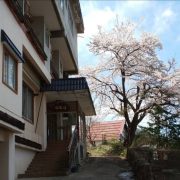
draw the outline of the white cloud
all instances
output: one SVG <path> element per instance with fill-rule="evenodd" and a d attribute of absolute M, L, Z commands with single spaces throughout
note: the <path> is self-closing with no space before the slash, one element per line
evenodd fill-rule
<path fill-rule="evenodd" d="M 154 23 L 154 28 L 153 28 L 155 32 L 155 33 L 159 34 L 163 33 L 168 30 L 171 26 L 172 23 L 174 22 L 176 14 L 175 16 L 175 13 L 171 10 L 173 9 L 168 8 L 166 9 L 165 9 L 157 14 L 156 15 Z"/>
<path fill-rule="evenodd" d="M 112 22 L 112 20 L 116 17 L 116 13 L 112 11 L 109 7 L 106 7 L 102 9 L 99 9 L 97 6 L 97 2 L 95 1 L 88 1 L 84 2 L 84 0 L 82 5 L 83 14 L 83 18 L 84 22 L 85 30 L 84 34 L 80 35 L 78 38 L 78 51 L 80 63 L 80 67 L 82 65 L 92 64 L 91 63 L 96 61 L 96 58 L 92 59 L 90 59 L 92 55 L 89 51 L 87 45 L 89 41 L 93 34 L 97 33 L 98 27 L 99 25 L 105 27 L 109 27 Z"/>
<path fill-rule="evenodd" d="M 106 29 L 110 29 L 112 26 L 116 17 L 118 16 L 119 20 L 123 21 L 127 19 L 135 19 L 144 27 L 139 27 L 143 30 L 145 26 L 147 31 L 151 31 L 156 34 L 161 35 L 169 29 L 176 18 L 176 14 L 172 10 L 171 6 L 161 6 L 157 2 L 143 1 L 111 1 L 106 7 L 103 3 L 108 1 L 89 1 L 81 1 L 81 7 L 83 15 L 85 30 L 84 34 L 81 34 L 78 40 L 79 47 L 78 49 L 79 53 L 79 57 L 80 67 L 85 65 L 90 64 L 90 61 L 96 62 L 96 56 L 93 61 L 93 55 L 89 51 L 87 45 L 92 35 L 96 33 L 98 29 L 98 25 L 102 26 Z M 142 19 L 144 19 L 142 23 Z"/>
<path fill-rule="evenodd" d="M 91 36 L 91 35 L 96 33 L 97 32 L 97 28 L 99 25 L 105 27 L 109 26 L 110 22 L 115 18 L 116 14 L 116 13 L 112 11 L 109 7 L 107 7 L 103 9 L 99 9 L 95 7 L 91 9 L 89 9 L 89 13 L 88 14 L 84 16 L 85 33 L 86 36 Z"/>
<path fill-rule="evenodd" d="M 122 21 L 128 18 L 128 13 L 134 11 L 138 11 L 138 12 L 142 10 L 144 11 L 146 6 L 150 3 L 146 1 L 130 1 L 126 2 L 120 1 L 112 1 L 112 6 L 110 7 L 108 6 L 101 8 L 98 5 L 99 1 L 81 1 L 81 7 L 83 14 L 83 18 L 84 22 L 85 30 L 84 34 L 80 35 L 78 39 L 79 48 L 78 49 L 79 53 L 80 65 L 84 65 L 88 64 L 90 53 L 87 46 L 88 43 L 93 34 L 96 34 L 98 30 L 98 26 L 102 26 L 103 28 L 107 29 L 111 28 L 117 16 Z M 103 4 L 103 1 L 99 2 Z"/>
<path fill-rule="evenodd" d="M 137 11 L 141 10 L 149 6 L 151 4 L 147 1 L 142 1 L 132 0 L 130 1 L 126 1 L 124 5 L 124 9 L 125 7 L 127 11 L 127 9 L 133 9 L 131 10 Z"/>
<path fill-rule="evenodd" d="M 171 9 L 167 8 L 169 9 L 164 10 L 162 14 L 162 17 L 171 17 L 175 14 L 174 13 Z"/>

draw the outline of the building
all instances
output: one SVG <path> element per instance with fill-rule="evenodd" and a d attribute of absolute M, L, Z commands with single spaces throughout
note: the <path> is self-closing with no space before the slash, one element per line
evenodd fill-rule
<path fill-rule="evenodd" d="M 117 121 L 112 121 L 96 122 L 92 123 L 88 131 L 88 135 L 95 145 L 99 144 L 103 144 L 101 143 L 111 140 L 120 140 L 123 135 L 124 125 L 124 120 L 115 120 Z"/>
<path fill-rule="evenodd" d="M 48 0 L 44 1 L 40 0 L 0 0 L 0 66 L 0 180 L 13 180 L 18 177 L 24 177 L 53 176 L 67 173 L 84 159 L 86 155 L 86 126 L 85 117 L 95 115 L 95 111 L 88 86 L 85 78 L 69 78 L 70 75 L 78 74 L 77 33 L 83 33 L 84 29 L 79 0 Z"/>

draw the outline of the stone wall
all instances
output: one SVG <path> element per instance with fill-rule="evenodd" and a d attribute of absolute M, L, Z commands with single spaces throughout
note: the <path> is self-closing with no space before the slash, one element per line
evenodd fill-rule
<path fill-rule="evenodd" d="M 127 156 L 129 162 L 133 168 L 134 172 L 136 176 L 136 179 L 141 180 L 151 180 L 152 178 L 151 162 L 152 160 L 153 155 L 151 150 L 143 148 L 142 149 L 138 148 L 130 148 L 132 149 L 128 149 Z"/>
<path fill-rule="evenodd" d="M 127 156 L 128 160 L 133 168 L 134 172 L 135 172 L 136 178 L 138 180 L 179 180 L 180 178 L 180 151 L 176 151 L 158 150 L 154 151 L 147 148 L 129 148 Z"/>

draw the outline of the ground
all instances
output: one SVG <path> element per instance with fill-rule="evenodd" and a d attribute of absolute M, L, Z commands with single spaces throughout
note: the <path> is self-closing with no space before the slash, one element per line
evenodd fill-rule
<path fill-rule="evenodd" d="M 133 180 L 133 178 L 131 178 L 132 174 L 131 169 L 128 163 L 125 159 L 120 159 L 122 158 L 115 156 L 117 157 L 90 157 L 87 161 L 83 166 L 79 168 L 78 172 L 72 173 L 68 176 L 62 177 L 54 177 L 44 178 L 20 179 L 23 180 L 100 180 L 98 179 L 105 180 Z"/>

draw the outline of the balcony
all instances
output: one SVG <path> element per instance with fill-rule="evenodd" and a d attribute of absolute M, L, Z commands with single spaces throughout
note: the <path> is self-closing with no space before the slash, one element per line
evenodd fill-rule
<path fill-rule="evenodd" d="M 31 24 L 31 18 L 32 18 L 30 1 L 26 0 L 6 0 L 6 2 L 9 7 L 14 13 L 18 21 L 20 22 L 23 29 L 26 33 L 27 37 L 28 37 L 35 48 L 37 52 L 43 61 L 47 59 L 47 57 L 46 53 L 45 53 L 41 43 L 40 42 L 37 36 L 33 30 Z"/>
<path fill-rule="evenodd" d="M 63 28 L 61 31 L 57 31 L 51 32 L 52 38 L 51 40 L 53 49 L 55 48 L 55 49 L 59 48 L 63 51 L 61 55 L 63 59 L 63 63 L 64 71 L 68 73 L 69 74 L 77 74 L 78 72 L 78 64 L 77 43 L 77 34 L 79 33 L 83 33 L 84 31 L 82 17 L 80 9 L 80 5 L 78 0 L 73 1 L 55 0 L 56 9 L 58 13 Z"/>
<path fill-rule="evenodd" d="M 77 43 L 77 33 L 82 33 L 84 30 L 81 12 L 80 9 L 79 0 L 70 1 L 58 0 L 48 0 L 44 1 L 40 0 L 5 0 L 9 6 L 14 12 L 18 18 L 31 42 L 40 56 L 42 60 L 49 60 L 45 62 L 45 63 L 48 70 L 50 71 L 50 65 L 51 53 L 49 52 L 56 50 L 60 50 L 62 59 L 62 63 L 63 69 L 66 74 L 78 74 L 78 66 Z M 47 47 L 44 42 L 48 42 L 45 40 L 41 40 L 41 34 L 38 28 L 38 23 L 34 22 L 39 18 L 42 18 L 46 29 L 48 29 L 51 39 L 49 39 L 50 47 Z M 43 34 L 46 34 L 45 30 Z M 64 3 L 62 6 L 62 1 Z"/>

